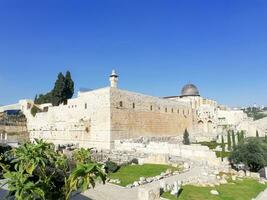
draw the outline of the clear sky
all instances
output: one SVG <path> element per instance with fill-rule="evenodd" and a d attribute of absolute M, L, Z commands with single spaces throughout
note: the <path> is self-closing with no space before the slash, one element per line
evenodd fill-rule
<path fill-rule="evenodd" d="M 119 87 L 128 90 L 158 96 L 178 95 L 183 85 L 189 82 L 196 84 L 202 96 L 218 100 L 220 103 L 232 106 L 238 106 L 256 103 L 267 105 L 267 0 L 261 0 L 104 0 L 47 0 L 43 1 L 29 0 L 0 0 L 0 105 L 14 103 L 23 98 L 34 98 L 35 94 L 48 92 L 52 88 L 58 72 L 70 70 L 74 78 L 76 91 L 80 88 L 99 88 L 109 85 L 108 76 L 113 68 L 117 70 L 120 76 Z"/>

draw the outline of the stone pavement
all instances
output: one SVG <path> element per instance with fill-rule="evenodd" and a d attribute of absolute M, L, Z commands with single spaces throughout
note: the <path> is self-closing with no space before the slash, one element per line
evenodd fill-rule
<path fill-rule="evenodd" d="M 255 199 L 256 200 L 267 200 L 267 189 L 266 189 L 258 195 Z"/>

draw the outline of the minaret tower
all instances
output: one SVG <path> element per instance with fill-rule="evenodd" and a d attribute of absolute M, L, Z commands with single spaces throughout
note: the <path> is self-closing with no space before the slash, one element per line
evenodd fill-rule
<path fill-rule="evenodd" d="M 110 87 L 118 88 L 117 87 L 118 80 L 118 76 L 115 71 L 115 70 L 112 70 L 112 72 L 109 79 L 110 81 Z"/>

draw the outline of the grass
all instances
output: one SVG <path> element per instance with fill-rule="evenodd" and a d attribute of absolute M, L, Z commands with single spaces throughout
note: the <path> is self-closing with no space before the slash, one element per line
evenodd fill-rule
<path fill-rule="evenodd" d="M 217 141 L 212 141 L 208 142 L 204 141 L 205 142 L 199 142 L 195 144 L 201 144 L 203 146 L 208 146 L 210 150 L 211 149 L 215 149 L 217 146 L 222 145 L 216 142 Z"/>
<path fill-rule="evenodd" d="M 227 152 L 223 151 L 225 152 L 221 151 L 217 151 L 215 152 L 217 157 L 218 158 L 223 157 L 221 158 L 229 157 L 230 153 L 231 152 Z"/>
<path fill-rule="evenodd" d="M 244 179 L 243 181 L 241 180 L 235 181 L 231 181 L 231 183 L 214 187 L 200 187 L 188 185 L 182 187 L 183 190 L 178 198 L 176 198 L 169 193 L 163 193 L 162 197 L 172 200 L 227 200 L 251 200 L 251 199 L 256 197 L 260 192 L 264 190 L 267 186 L 259 183 L 255 180 L 249 179 Z M 218 196 L 212 195 L 210 194 L 210 190 L 216 190 L 220 193 L 219 194 Z"/>
<path fill-rule="evenodd" d="M 160 173 L 164 172 L 168 169 L 172 169 L 174 171 L 180 169 L 168 165 L 150 164 L 145 164 L 143 165 L 130 165 L 121 167 L 117 172 L 113 173 L 108 175 L 109 178 L 114 179 L 118 179 L 121 181 L 120 185 L 123 186 L 127 186 L 125 185 L 131 184 L 135 181 L 138 181 L 140 177 L 153 177 L 159 175 L 160 175 Z"/>

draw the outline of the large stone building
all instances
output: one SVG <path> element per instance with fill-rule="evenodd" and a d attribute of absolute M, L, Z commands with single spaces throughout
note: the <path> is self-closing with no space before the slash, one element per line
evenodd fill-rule
<path fill-rule="evenodd" d="M 197 87 L 192 84 L 184 85 L 180 96 L 173 96 L 161 98 L 123 90 L 118 88 L 118 76 L 114 70 L 110 76 L 110 86 L 103 88 L 85 92 L 79 92 L 77 98 L 69 99 L 67 103 L 55 107 L 50 104 L 36 105 L 43 111 L 32 117 L 31 109 L 34 104 L 32 100 L 21 100 L 17 106 L 21 109 L 27 118 L 27 126 L 31 139 L 38 138 L 42 138 L 57 144 L 76 144 L 81 147 L 112 148 L 115 140 L 143 137 L 181 137 L 186 129 L 190 132 L 190 137 L 194 140 L 207 140 L 216 139 L 217 135 L 223 132 L 224 127 L 232 127 L 236 128 L 247 119 L 246 115 L 240 110 L 232 110 L 219 105 L 216 101 L 201 97 Z"/>

